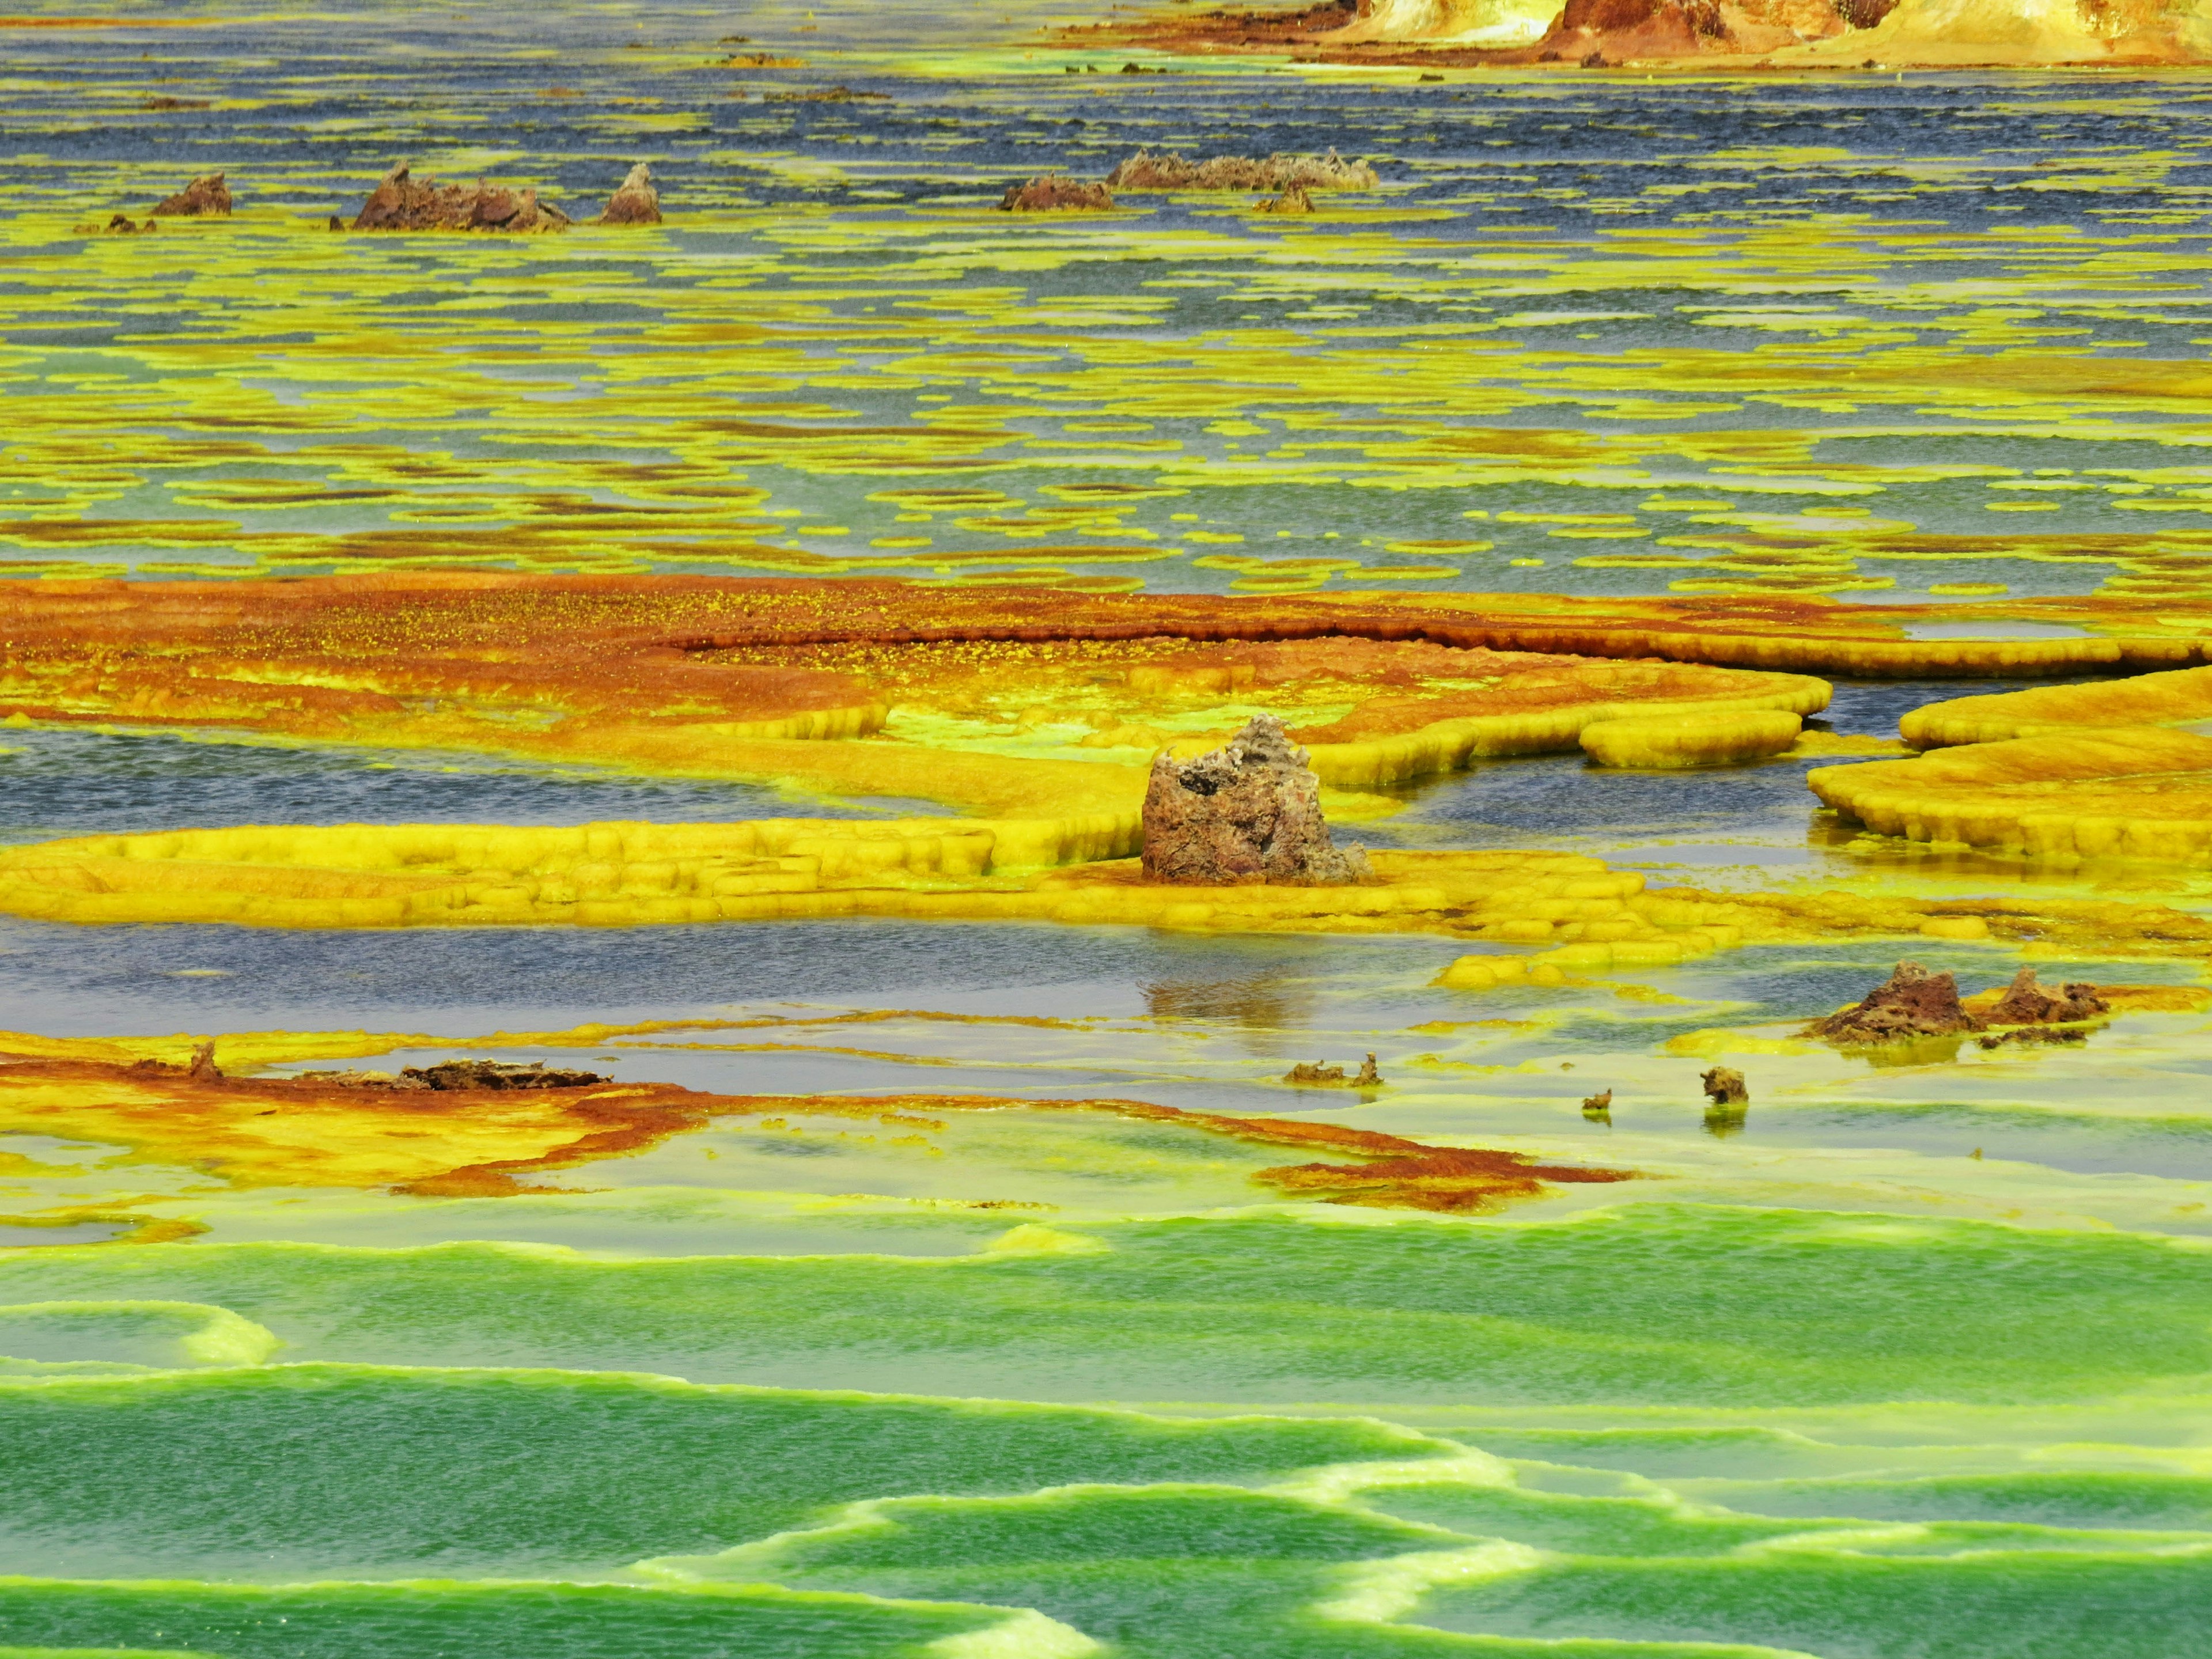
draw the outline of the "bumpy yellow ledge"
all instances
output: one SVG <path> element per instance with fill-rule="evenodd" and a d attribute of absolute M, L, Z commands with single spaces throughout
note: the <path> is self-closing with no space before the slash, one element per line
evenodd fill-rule
<path fill-rule="evenodd" d="M 1899 726 L 1905 741 L 1917 750 L 1980 744 L 2102 728 L 2167 726 L 2212 720 L 2212 667 L 2142 675 L 2131 678 L 1953 699 L 1928 704 L 1903 716 Z"/>
<path fill-rule="evenodd" d="M 1820 769 L 1808 774 L 1808 784 L 1824 803 L 1881 832 L 1923 842 L 1955 842 L 2062 864 L 2101 857 L 2139 858 L 2197 866 L 2212 865 L 2212 739 L 2192 733 L 2145 727 L 1977 744 L 1913 759 Z"/>
<path fill-rule="evenodd" d="M 1607 720 L 1586 726 L 1580 735 L 1581 748 L 1598 764 L 1610 768 L 1680 769 L 1742 762 L 1780 753 L 1794 745 L 1803 726 L 1799 714 L 1770 709 Z"/>
<path fill-rule="evenodd" d="M 573 828 L 441 825 L 249 826 L 63 840 L 0 852 L 0 911 L 72 921 L 213 921 L 319 927 L 562 922 L 623 925 L 851 912 L 848 888 L 878 884 L 896 890 L 1134 854 L 1141 840 L 1140 815 L 1133 811 L 1057 819 L 763 820 L 723 824 L 600 823 Z"/>
<path fill-rule="evenodd" d="M 575 924 L 606 926 L 866 915 L 1141 925 L 1206 931 L 1452 932 L 1512 944 L 1622 949 L 1638 960 L 1670 963 L 1735 943 L 1736 929 L 1701 930 L 1703 913 L 1644 893 L 1644 878 L 1577 855 L 1520 852 L 1376 853 L 1376 881 L 1355 886 L 1194 888 L 1148 884 L 1133 858 L 1139 830 L 1133 817 L 1034 822 L 769 820 L 726 825 L 599 824 L 574 829 L 436 826 L 254 827 L 58 842 L 0 852 L 0 911 L 67 922 L 223 922 L 269 927 L 331 927 Z"/>
<path fill-rule="evenodd" d="M 1745 754 L 1769 753 L 1789 746 L 1802 725 L 1801 716 L 1825 709 L 1832 692 L 1827 682 L 1807 677 L 1775 676 L 1782 684 L 1771 691 L 1737 699 L 1697 702 L 1594 702 L 1522 713 L 1472 716 L 1435 722 L 1403 735 L 1373 741 L 1310 745 L 1310 764 L 1325 784 L 1339 789 L 1370 789 L 1463 769 L 1474 759 L 1572 750 L 1593 726 L 1680 721 L 1687 727 L 1708 721 L 1727 726 L 1740 722 L 1787 722 L 1789 735 L 1775 746 L 1748 749 Z M 1703 760 L 1606 763 L 1695 765 Z"/>

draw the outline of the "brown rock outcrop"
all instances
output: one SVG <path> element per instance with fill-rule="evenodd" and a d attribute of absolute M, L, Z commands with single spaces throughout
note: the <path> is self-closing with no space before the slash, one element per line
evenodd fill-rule
<path fill-rule="evenodd" d="M 860 101 L 890 101 L 890 94 L 878 91 L 853 88 L 840 84 L 824 88 L 810 88 L 763 94 L 763 103 L 816 102 L 842 103 Z"/>
<path fill-rule="evenodd" d="M 1984 1023 L 1992 1026 L 2021 1026 L 2071 1023 L 2100 1017 L 2112 1012 L 2108 1004 L 2098 996 L 2096 986 L 2084 981 L 2063 984 L 2062 997 L 2054 998 L 2041 989 L 2033 967 L 2021 968 L 2002 998 L 1982 1013 Z"/>
<path fill-rule="evenodd" d="M 1221 155 L 1194 163 L 1174 153 L 1156 155 L 1143 149 L 1116 166 L 1107 176 L 1108 185 L 1130 191 L 1217 191 L 1360 190 L 1374 188 L 1379 180 L 1374 168 L 1364 161 L 1346 162 L 1332 149 L 1325 157 L 1277 153 L 1264 158 Z"/>
<path fill-rule="evenodd" d="M 1279 719 L 1261 714 L 1221 749 L 1184 763 L 1163 753 L 1154 763 L 1144 809 L 1144 871 L 1152 881 L 1199 884 L 1339 884 L 1359 881 L 1370 874 L 1364 848 L 1335 848 L 1321 809 L 1318 776 L 1307 766 L 1307 755 L 1291 744 Z"/>
<path fill-rule="evenodd" d="M 1891 978 L 1856 1004 L 1814 1024 L 1809 1034 L 1844 1043 L 1869 1043 L 1978 1030 L 1983 1024 L 1963 1006 L 1951 973 L 1931 974 L 1915 963 L 1900 961 Z"/>
<path fill-rule="evenodd" d="M 150 210 L 155 216 L 227 216 L 232 212 L 233 198 L 225 184 L 225 174 L 219 173 L 193 179 L 184 189 L 161 202 Z"/>
<path fill-rule="evenodd" d="M 458 1060 L 422 1068 L 410 1066 L 395 1076 L 388 1073 L 355 1071 L 305 1073 L 297 1080 L 345 1087 L 414 1091 L 525 1091 L 585 1087 L 611 1081 L 604 1075 L 580 1069 L 550 1067 L 539 1061 L 521 1065 L 480 1060 Z"/>
<path fill-rule="evenodd" d="M 1296 1064 L 1281 1079 L 1285 1083 L 1304 1086 L 1378 1087 L 1383 1084 L 1377 1069 L 1376 1054 L 1370 1050 L 1356 1075 L 1347 1077 L 1341 1066 L 1316 1062 Z"/>
<path fill-rule="evenodd" d="M 1878 21 L 1893 0 L 1570 0 L 1534 51 L 1541 60 L 1565 60 L 1595 68 L 1632 61 L 1723 54 L 1739 55 L 1769 53 L 1844 34 L 1861 16 Z"/>
<path fill-rule="evenodd" d="M 1108 210 L 1115 207 L 1113 193 L 1106 184 L 1076 179 L 1061 174 L 1046 174 L 1008 188 L 998 205 L 1000 211 L 1020 212 L 1065 210 Z"/>
<path fill-rule="evenodd" d="M 611 197 L 598 222 L 605 224 L 641 224 L 662 222 L 658 195 L 647 165 L 641 162 L 634 166 Z"/>
<path fill-rule="evenodd" d="M 1716 1066 L 1701 1074 L 1701 1086 L 1714 1107 L 1740 1107 L 1747 1104 L 1748 1099 L 1746 1080 L 1741 1073 L 1732 1068 Z"/>
<path fill-rule="evenodd" d="M 1255 212 L 1286 215 L 1310 215 L 1315 210 L 1307 189 L 1301 185 L 1291 185 L 1278 197 L 1266 199 L 1255 205 Z"/>
<path fill-rule="evenodd" d="M 398 163 L 371 193 L 350 225 L 353 230 L 450 230 L 520 233 L 554 231 L 567 228 L 571 221 L 550 204 L 539 202 L 534 189 L 511 191 L 477 181 L 473 186 L 413 182 L 408 162 Z"/>

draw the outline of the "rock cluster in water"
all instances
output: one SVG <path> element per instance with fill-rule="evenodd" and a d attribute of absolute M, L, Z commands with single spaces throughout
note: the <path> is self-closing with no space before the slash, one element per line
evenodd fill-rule
<path fill-rule="evenodd" d="M 1332 149 L 1324 156 L 1278 153 L 1261 158 L 1220 155 L 1195 163 L 1173 153 L 1157 155 L 1143 149 L 1116 166 L 1105 179 L 1109 186 L 1133 191 L 1214 191 L 1371 190 L 1379 182 L 1374 168 L 1364 161 L 1346 162 Z"/>
<path fill-rule="evenodd" d="M 1380 1087 L 1383 1082 L 1377 1069 L 1376 1054 L 1370 1051 L 1356 1075 L 1347 1076 L 1342 1066 L 1317 1062 L 1296 1064 L 1282 1079 L 1285 1083 L 1305 1086 Z"/>
<path fill-rule="evenodd" d="M 1858 1003 L 1814 1024 L 1811 1034 L 1844 1043 L 1868 1043 L 1981 1031 L 1988 1027 L 2031 1027 L 2076 1023 L 2109 1014 L 2110 1007 L 2092 983 L 2075 982 L 2063 985 L 2062 996 L 2052 997 L 2039 988 L 2033 968 L 2021 967 L 2001 998 L 1978 1015 L 1963 1004 L 1951 973 L 1931 973 L 1910 961 L 1899 963 L 1891 978 Z"/>
<path fill-rule="evenodd" d="M 1094 181 L 1079 180 L 1063 174 L 1044 174 L 1007 189 L 998 205 L 1000 211 L 1103 210 L 1114 209 L 1115 200 L 1109 185 Z"/>
<path fill-rule="evenodd" d="M 515 1064 L 479 1060 L 458 1060 L 422 1068 L 408 1067 L 398 1074 L 358 1071 L 309 1073 L 301 1074 L 300 1080 L 341 1086 L 410 1091 L 532 1091 L 590 1086 L 611 1081 L 607 1076 L 580 1069 L 550 1067 L 540 1062 Z"/>
<path fill-rule="evenodd" d="M 1949 972 L 1930 973 L 1914 962 L 1899 962 L 1891 978 L 1856 1004 L 1814 1024 L 1814 1034 L 1840 1042 L 1867 1043 L 1970 1031 L 1979 1029 L 1979 1022 L 1962 1006 L 1954 976 Z"/>
<path fill-rule="evenodd" d="M 1144 809 L 1144 871 L 1152 881 L 1200 884 L 1337 884 L 1360 881 L 1370 874 L 1364 848 L 1335 848 L 1321 809 L 1318 778 L 1275 717 L 1260 714 L 1223 748 L 1183 763 L 1163 753 L 1154 763 Z"/>
<path fill-rule="evenodd" d="M 478 181 L 472 185 L 414 182 L 407 161 L 394 166 L 370 194 L 351 223 L 352 230 L 453 230 L 523 233 L 561 230 L 572 222 L 558 210 L 538 200 L 535 189 L 512 191 Z"/>
<path fill-rule="evenodd" d="M 2071 1023 L 2098 1018 L 2111 1012 L 2110 1005 L 2098 995 L 2095 984 L 2086 982 L 2063 983 L 2061 996 L 2055 998 L 2040 989 L 2034 969 L 2024 966 L 2019 971 L 2002 998 L 1982 1015 L 1987 1025 L 2030 1025 Z"/>

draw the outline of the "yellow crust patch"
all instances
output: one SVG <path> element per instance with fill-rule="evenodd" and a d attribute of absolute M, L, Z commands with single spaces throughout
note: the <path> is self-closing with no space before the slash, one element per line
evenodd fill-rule
<path fill-rule="evenodd" d="M 1580 735 L 1581 748 L 1600 765 L 1611 768 L 1679 769 L 1740 762 L 1778 754 L 1791 748 L 1800 735 L 1802 721 L 1796 713 L 1771 709 L 1601 721 L 1585 727 Z"/>
<path fill-rule="evenodd" d="M 1808 784 L 1824 803 L 1880 832 L 1923 842 L 1958 843 L 2064 864 L 2107 855 L 2201 866 L 2212 864 L 2212 739 L 2186 732 L 2146 727 L 1978 744 L 1910 759 L 1820 769 L 1808 774 Z"/>
<path fill-rule="evenodd" d="M 1928 704 L 1905 715 L 1899 725 L 1905 743 L 1922 750 L 2108 728 L 2177 725 L 2212 720 L 2212 667 L 2146 674 L 2125 679 L 1952 699 Z"/>

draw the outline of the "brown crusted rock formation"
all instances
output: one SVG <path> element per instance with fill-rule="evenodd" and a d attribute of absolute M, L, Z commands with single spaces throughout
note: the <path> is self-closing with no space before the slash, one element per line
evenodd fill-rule
<path fill-rule="evenodd" d="M 810 88 L 784 91 L 772 91 L 762 94 L 764 103 L 814 102 L 843 103 L 859 101 L 890 101 L 890 94 L 878 91 L 853 88 L 840 84 L 824 88 Z"/>
<path fill-rule="evenodd" d="M 1291 745 L 1279 719 L 1260 714 L 1223 748 L 1184 763 L 1163 753 L 1153 763 L 1144 811 L 1143 871 L 1152 881 L 1187 884 L 1341 884 L 1362 880 L 1370 873 L 1364 848 L 1336 849 L 1321 810 L 1318 776 L 1308 767 L 1306 752 Z"/>
<path fill-rule="evenodd" d="M 187 1069 L 187 1075 L 196 1081 L 220 1081 L 224 1075 L 215 1063 L 215 1042 L 211 1039 L 195 1049 Z"/>
<path fill-rule="evenodd" d="M 1315 210 L 1306 186 L 1294 185 L 1284 190 L 1279 197 L 1265 199 L 1255 205 L 1255 212 L 1286 215 L 1310 215 Z"/>
<path fill-rule="evenodd" d="M 150 217 L 142 226 L 123 214 L 116 212 L 104 226 L 94 222 L 75 226 L 71 234 L 80 235 L 128 235 L 155 231 L 156 227 Z"/>
<path fill-rule="evenodd" d="M 647 164 L 641 162 L 634 166 L 611 197 L 598 222 L 605 224 L 644 224 L 662 222 L 658 197 Z"/>
<path fill-rule="evenodd" d="M 1730 1108 L 1745 1106 L 1748 1101 L 1746 1080 L 1741 1073 L 1731 1068 L 1715 1066 L 1702 1074 L 1701 1085 L 1715 1108 Z"/>
<path fill-rule="evenodd" d="M 184 190 L 165 199 L 151 210 L 155 216 L 227 216 L 232 212 L 233 198 L 225 184 L 225 174 L 218 173 L 193 179 Z"/>
<path fill-rule="evenodd" d="M 1609 1122 L 1613 1092 L 1609 1089 L 1584 1098 L 1582 1103 L 1583 1115 L 1595 1121 Z"/>
<path fill-rule="evenodd" d="M 1983 1021 L 1990 1026 L 2021 1026 L 2070 1023 L 2097 1018 L 2110 1012 L 2110 1006 L 2098 996 L 2095 985 L 2085 982 L 2066 983 L 2061 998 L 2053 998 L 2039 987 L 2034 969 L 2022 966 L 2000 1000 L 1984 1012 Z"/>
<path fill-rule="evenodd" d="M 1066 210 L 1109 210 L 1116 205 L 1111 190 L 1103 183 L 1078 180 L 1063 174 L 1045 174 L 1007 189 L 998 205 L 1000 211 L 1018 212 Z"/>
<path fill-rule="evenodd" d="M 1374 168 L 1364 161 L 1346 163 L 1333 149 L 1323 157 L 1276 153 L 1262 159 L 1221 155 L 1194 164 L 1176 154 L 1155 155 L 1142 149 L 1115 167 L 1107 176 L 1108 185 L 1131 191 L 1218 191 L 1359 190 L 1374 188 L 1379 180 Z"/>
<path fill-rule="evenodd" d="M 1891 978 L 1858 1003 L 1814 1024 L 1810 1033 L 1841 1043 L 1869 1043 L 1978 1030 L 1982 1024 L 1962 1006 L 1951 973 L 1931 974 L 1915 963 L 1900 961 Z"/>
<path fill-rule="evenodd" d="M 1385 1081 L 1379 1077 L 1376 1054 L 1370 1050 L 1356 1075 L 1347 1077 L 1342 1067 L 1319 1062 L 1297 1064 L 1282 1079 L 1285 1083 L 1307 1086 L 1341 1086 L 1360 1088 L 1381 1087 Z"/>
<path fill-rule="evenodd" d="M 560 230 L 571 222 L 556 209 L 538 201 L 534 189 L 514 191 L 478 182 L 473 186 L 412 182 L 408 162 L 397 163 L 371 193 L 352 222 L 352 230 L 449 230 L 521 233 Z"/>
<path fill-rule="evenodd" d="M 414 1079 L 434 1091 L 497 1090 L 535 1090 L 588 1086 L 610 1081 L 606 1076 L 579 1069 L 553 1068 L 538 1062 L 520 1065 L 478 1060 L 448 1060 L 426 1068 L 407 1068 L 399 1074 L 402 1085 Z"/>
<path fill-rule="evenodd" d="M 427 1068 L 409 1067 L 396 1076 L 389 1073 L 356 1070 L 303 1073 L 296 1079 L 298 1082 L 400 1091 L 529 1091 L 588 1087 L 611 1080 L 604 1075 L 579 1069 L 549 1067 L 541 1061 L 521 1065 L 480 1060 L 446 1060 Z"/>
<path fill-rule="evenodd" d="M 1894 0 L 1570 0 L 1534 52 L 1540 59 L 1562 59 L 1595 68 L 1635 60 L 1767 53 L 1841 35 L 1864 17 L 1878 21 Z"/>

